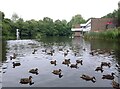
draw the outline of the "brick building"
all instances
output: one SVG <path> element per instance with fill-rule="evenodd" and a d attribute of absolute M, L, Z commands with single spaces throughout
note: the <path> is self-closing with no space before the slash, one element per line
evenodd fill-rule
<path fill-rule="evenodd" d="M 88 32 L 98 32 L 105 31 L 109 29 L 109 30 L 113 28 L 117 27 L 118 23 L 117 19 L 113 18 L 93 18 L 89 19 L 85 24 L 80 24 L 79 26 L 77 25 L 73 28 L 70 30 L 73 31 L 75 37 L 76 36 L 83 36 L 83 33 Z"/>

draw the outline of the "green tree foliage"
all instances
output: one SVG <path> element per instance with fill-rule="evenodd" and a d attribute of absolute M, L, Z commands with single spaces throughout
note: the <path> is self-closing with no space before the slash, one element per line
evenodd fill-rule
<path fill-rule="evenodd" d="M 118 18 L 118 12 L 119 11 L 115 10 L 111 13 L 108 13 L 108 14 L 102 17 L 103 18 Z"/>
<path fill-rule="evenodd" d="M 41 20 L 37 21 L 33 19 L 26 21 L 24 21 L 21 17 L 20 19 L 16 13 L 13 14 L 11 19 L 4 18 L 4 13 L 1 12 L 1 15 L 3 15 L 3 20 L 2 25 L 3 23 L 2 27 L 3 35 L 6 39 L 15 39 L 16 37 L 16 29 L 19 29 L 20 34 L 20 38 L 33 38 L 45 36 L 70 36 L 71 34 L 71 29 L 72 25 L 79 24 L 85 22 L 85 21 L 82 17 L 81 15 L 76 15 L 72 18 L 70 22 L 65 21 L 67 20 L 61 20 L 63 21 L 59 20 L 53 21 L 54 20 L 48 17 L 44 17 L 43 20 Z"/>
<path fill-rule="evenodd" d="M 73 16 L 69 24 L 72 28 L 73 27 L 78 24 L 85 23 L 85 21 L 81 15 L 80 14 L 76 14 L 78 15 Z"/>

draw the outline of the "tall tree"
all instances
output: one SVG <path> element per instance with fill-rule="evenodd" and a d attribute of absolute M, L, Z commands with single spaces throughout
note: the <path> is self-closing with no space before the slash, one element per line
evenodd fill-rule
<path fill-rule="evenodd" d="M 70 22 L 70 23 L 72 26 L 73 27 L 76 25 L 83 23 L 85 23 L 85 21 L 81 15 L 80 14 L 76 14 L 78 15 L 73 16 Z"/>
<path fill-rule="evenodd" d="M 16 22 L 18 20 L 19 16 L 15 13 L 13 13 L 11 18 L 13 22 Z"/>

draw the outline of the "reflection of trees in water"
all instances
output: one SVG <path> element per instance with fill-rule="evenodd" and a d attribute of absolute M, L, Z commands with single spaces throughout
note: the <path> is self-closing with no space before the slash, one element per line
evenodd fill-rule
<path fill-rule="evenodd" d="M 115 41 L 111 41 L 97 40 L 90 40 L 91 46 L 91 50 L 97 50 L 98 49 L 103 50 L 107 52 L 114 50 L 114 56 L 115 58 L 118 62 L 120 65 L 120 44 L 119 46 L 120 43 Z"/>

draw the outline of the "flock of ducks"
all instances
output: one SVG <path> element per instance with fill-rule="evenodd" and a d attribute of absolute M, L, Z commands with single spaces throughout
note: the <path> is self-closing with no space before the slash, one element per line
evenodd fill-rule
<path fill-rule="evenodd" d="M 113 80 L 112 83 L 113 88 L 118 89 L 120 89 L 120 87 L 119 83 L 118 83 L 114 80 L 115 76 L 114 78 L 115 73 L 110 73 L 112 74 L 107 74 L 102 76 L 102 80 L 103 79 Z M 66 65 L 71 68 L 77 68 L 75 69 L 79 68 L 78 65 L 79 64 L 83 65 L 83 60 L 76 60 L 76 63 L 74 64 L 71 63 L 70 59 L 63 59 L 65 60 L 61 63 L 65 65 Z M 95 69 L 95 71 L 99 71 L 103 72 L 103 70 L 104 72 L 103 67 L 106 66 L 110 68 L 111 66 L 110 62 L 101 62 L 101 65 Z M 79 77 L 87 81 L 92 81 L 94 83 L 96 82 L 96 78 L 93 76 L 91 76 L 84 74 L 81 76 Z M 27 84 L 29 83 L 31 85 L 35 83 L 33 82 L 32 81 L 32 76 L 29 76 L 29 78 L 24 78 L 20 79 L 20 83 L 23 84 Z M 63 75 L 62 74 L 62 69 L 57 69 L 59 70 L 53 70 L 52 73 L 59 76 L 60 79 Z M 53 55 L 55 51 L 56 50 L 48 50 L 46 49 L 41 51 L 44 52 L 49 55 L 53 56 Z M 31 69 L 30 68 L 29 73 L 36 74 L 37 76 L 38 72 L 38 68 L 34 68 L 36 69 Z M 50 62 L 51 64 L 56 66 L 57 65 L 57 61 L 55 60 L 51 60 Z M 18 63 L 13 62 L 13 68 L 15 68 L 15 66 L 19 66 L 21 65 L 18 61 Z M 10 60 L 12 60 L 16 58 L 16 54 L 14 53 L 13 52 L 13 56 L 10 56 Z M 64 52 L 64 56 L 67 56 L 69 52 L 69 50 L 66 50 L 66 52 Z M 37 50 L 35 48 L 32 53 L 33 54 L 35 54 Z M 96 54 L 93 52 L 93 51 L 89 53 L 94 56 Z M 77 53 L 77 52 L 75 52 L 74 54 L 76 57 Z M 63 51 L 63 49 L 59 49 L 59 51 Z M 119 69 L 119 65 L 115 65 L 118 67 Z M 87 49 L 83 49 L 84 51 Z"/>

